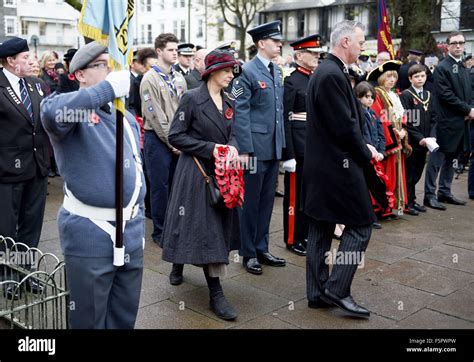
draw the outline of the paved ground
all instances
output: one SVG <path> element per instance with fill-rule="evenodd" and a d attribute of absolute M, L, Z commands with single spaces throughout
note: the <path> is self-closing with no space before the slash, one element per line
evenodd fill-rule
<path fill-rule="evenodd" d="M 161 249 L 150 240 L 151 224 L 147 219 L 147 242 L 145 250 L 145 267 L 140 306 L 136 327 L 157 329 L 166 328 L 239 328 L 276 329 L 319 328 L 323 329 L 356 328 L 372 329 L 387 328 L 457 328 L 474 328 L 474 229 L 473 225 L 474 201 L 469 201 L 467 207 L 449 206 L 446 212 L 431 210 L 417 218 L 407 215 L 400 220 L 385 222 L 382 229 L 374 232 L 367 251 L 365 265 L 357 273 L 353 284 L 352 293 L 355 299 L 373 312 L 369 321 L 343 317 L 338 309 L 324 310 L 308 309 L 305 294 L 305 258 L 290 253 L 283 247 L 282 234 L 282 199 L 276 198 L 271 226 L 270 249 L 275 255 L 287 258 L 288 265 L 283 268 L 265 267 L 263 276 L 256 276 L 245 272 L 235 252 L 231 252 L 231 260 L 228 277 L 223 281 L 224 290 L 228 299 L 240 314 L 236 322 L 224 322 L 214 316 L 208 308 L 208 294 L 202 270 L 192 266 L 185 266 L 184 283 L 176 288 L 169 284 L 168 277 L 171 265 L 161 260 Z M 62 179 L 53 178 L 50 185 L 40 249 L 60 255 L 56 216 L 62 197 Z M 466 173 L 460 179 L 454 181 L 453 190 L 456 195 L 466 199 Z M 338 247 L 335 240 L 333 247 Z"/>

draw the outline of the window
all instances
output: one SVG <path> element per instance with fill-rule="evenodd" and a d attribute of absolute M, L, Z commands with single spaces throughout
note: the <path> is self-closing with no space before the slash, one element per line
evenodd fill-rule
<path fill-rule="evenodd" d="M 159 6 L 161 10 L 164 10 L 164 0 L 159 0 Z"/>
<path fill-rule="evenodd" d="M 180 0 L 180 7 L 183 8 L 187 5 L 185 5 L 185 0 Z"/>
<path fill-rule="evenodd" d="M 16 7 L 16 0 L 4 0 L 3 2 L 5 7 Z"/>
<path fill-rule="evenodd" d="M 184 20 L 181 20 L 180 33 L 179 39 L 181 43 L 182 42 L 186 41 L 186 35 L 185 37 L 186 29 L 186 25 Z"/>
<path fill-rule="evenodd" d="M 6 16 L 4 17 L 5 21 L 5 35 L 17 35 L 17 20 L 15 16 Z"/>
<path fill-rule="evenodd" d="M 178 22 L 179 21 L 175 20 L 173 22 L 173 34 L 177 35 L 178 33 Z"/>
<path fill-rule="evenodd" d="M 141 24 L 141 38 L 140 43 L 144 44 L 145 42 L 145 25 L 143 24 Z"/>
<path fill-rule="evenodd" d="M 147 0 L 146 5 L 146 10 L 147 12 L 151 12 L 152 11 L 152 7 L 151 0 Z"/>
<path fill-rule="evenodd" d="M 163 23 L 161 23 L 160 26 L 160 34 L 163 33 L 164 33 L 165 29 L 164 31 L 165 27 Z"/>
<path fill-rule="evenodd" d="M 303 11 L 299 11 L 297 15 L 297 38 L 301 38 L 304 37 L 305 31 L 305 12 Z"/>
<path fill-rule="evenodd" d="M 199 37 L 203 37 L 203 19 L 198 19 L 198 26 L 197 35 L 195 36 Z"/>
<path fill-rule="evenodd" d="M 44 22 L 39 22 L 39 35 L 41 36 L 45 36 L 46 34 L 46 23 Z"/>
<path fill-rule="evenodd" d="M 140 0 L 140 11 L 141 13 L 145 12 L 145 0 Z"/>
<path fill-rule="evenodd" d="M 22 20 L 21 23 L 21 31 L 22 35 L 28 35 L 28 22 L 24 20 Z"/>
<path fill-rule="evenodd" d="M 178 0 L 173 0 L 173 8 L 177 8 L 178 6 Z"/>
<path fill-rule="evenodd" d="M 150 44 L 152 43 L 152 26 L 153 25 L 149 24 L 147 26 L 147 43 Z"/>

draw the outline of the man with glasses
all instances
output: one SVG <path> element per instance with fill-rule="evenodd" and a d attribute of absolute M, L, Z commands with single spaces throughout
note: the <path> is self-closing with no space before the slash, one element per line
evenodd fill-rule
<path fill-rule="evenodd" d="M 112 103 L 115 98 L 127 96 L 130 89 L 130 74 L 128 70 L 111 73 L 108 64 L 109 56 L 104 47 L 95 42 L 91 42 L 78 50 L 71 61 L 70 70 L 80 84 L 80 90 L 64 94 L 54 94 L 42 102 L 43 124 L 51 140 L 61 174 L 64 178 L 65 198 L 58 215 L 59 236 L 66 264 L 67 282 L 70 292 L 70 311 L 69 315 L 70 329 L 129 329 L 134 327 L 138 309 L 143 268 L 144 226 L 143 206 L 145 187 L 140 154 L 140 133 L 138 124 L 128 111 L 124 119 L 124 155 L 123 198 L 125 265 L 118 267 L 113 265 L 115 229 L 116 112 Z"/>
<path fill-rule="evenodd" d="M 318 65 L 319 55 L 323 50 L 320 46 L 321 37 L 317 35 L 312 35 L 289 44 L 294 50 L 295 67 L 289 76 L 285 78 L 284 87 L 284 118 L 286 146 L 283 150 L 283 168 L 285 172 L 285 189 L 283 202 L 284 240 L 288 250 L 298 255 L 305 257 L 308 233 L 308 225 L 306 217 L 300 209 L 300 189 L 303 168 L 306 133 L 306 93 L 310 77 Z"/>
<path fill-rule="evenodd" d="M 434 107 L 437 117 L 436 135 L 439 146 L 439 151 L 431 154 L 428 169 L 432 171 L 427 173 L 425 179 L 425 206 L 442 210 L 446 208 L 439 202 L 457 205 L 465 205 L 466 202 L 455 197 L 450 190 L 455 170 L 457 158 L 462 151 L 466 152 L 470 150 L 469 123 L 474 117 L 474 109 L 471 103 L 471 84 L 469 74 L 462 61 L 465 45 L 464 35 L 460 32 L 453 32 L 448 36 L 447 41 L 449 53 L 447 57 L 440 62 L 434 73 Z M 436 178 L 440 171 L 438 192 L 436 198 Z"/>

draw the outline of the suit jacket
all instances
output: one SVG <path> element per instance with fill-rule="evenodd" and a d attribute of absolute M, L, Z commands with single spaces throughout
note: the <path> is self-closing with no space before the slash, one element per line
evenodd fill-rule
<path fill-rule="evenodd" d="M 187 85 L 188 90 L 198 88 L 203 82 L 201 75 L 196 69 L 193 69 L 189 74 L 185 76 L 185 78 Z"/>
<path fill-rule="evenodd" d="M 0 183 L 6 183 L 21 182 L 35 177 L 38 173 L 46 177 L 49 164 L 48 140 L 40 119 L 40 103 L 44 96 L 44 92 L 41 87 L 41 83 L 38 78 L 26 77 L 26 87 L 32 103 L 33 115 L 34 120 L 32 121 L 20 98 L 16 94 L 2 70 L 0 70 L 0 166 Z"/>
<path fill-rule="evenodd" d="M 426 147 L 420 146 L 419 143 L 423 138 L 430 137 L 436 137 L 436 115 L 433 108 L 432 94 L 424 89 L 423 92 L 423 101 L 428 101 L 428 97 L 431 97 L 426 111 L 422 103 L 413 96 L 413 94 L 418 95 L 416 90 L 411 86 L 401 93 L 400 99 L 405 110 L 408 110 L 407 128 L 409 136 L 409 142 L 414 149 L 426 149 Z"/>
<path fill-rule="evenodd" d="M 249 153 L 260 161 L 279 160 L 282 156 L 282 149 L 285 145 L 283 114 L 283 86 L 281 70 L 275 65 L 274 70 L 274 77 L 261 61 L 256 57 L 243 66 L 243 71 L 239 78 L 234 79 L 232 93 L 235 98 L 235 134 L 241 153 Z"/>
<path fill-rule="evenodd" d="M 471 96 L 472 87 L 468 71 L 461 62 L 457 63 L 451 56 L 448 56 L 440 62 L 434 73 L 434 83 L 435 87 L 434 96 L 434 105 L 437 117 L 436 133 L 441 152 L 456 152 L 461 150 L 470 151 L 469 128 L 469 122 L 466 122 L 464 118 L 468 115 L 471 109 Z"/>
<path fill-rule="evenodd" d="M 349 225 L 369 225 L 376 220 L 364 174 L 364 167 L 370 167 L 371 154 L 362 135 L 363 124 L 364 120 L 361 107 L 353 92 L 348 76 L 343 73 L 343 62 L 331 54 L 319 66 L 317 70 L 310 80 L 306 106 L 308 112 L 306 130 L 306 144 L 302 186 L 302 199 L 303 211 L 310 217 L 316 220 Z"/>

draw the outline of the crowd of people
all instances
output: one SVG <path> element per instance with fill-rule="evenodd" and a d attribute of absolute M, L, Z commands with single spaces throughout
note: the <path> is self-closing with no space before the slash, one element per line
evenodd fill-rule
<path fill-rule="evenodd" d="M 225 297 L 220 281 L 225 276 L 231 250 L 238 250 L 246 272 L 260 276 L 266 266 L 285 267 L 286 260 L 269 252 L 269 230 L 280 168 L 284 171 L 283 240 L 289 251 L 305 258 L 308 308 L 338 307 L 353 317 L 369 318 L 370 311 L 356 303 L 351 295 L 351 283 L 374 230 L 382 227 L 382 220 L 395 220 L 405 213 L 415 217 L 431 208 L 445 211 L 447 203 L 461 206 L 467 203 L 451 193 L 452 178 L 463 155 L 471 153 L 468 186 L 469 199 L 474 199 L 473 139 L 474 99 L 474 60 L 464 52 L 466 38 L 458 31 L 447 37 L 448 54 L 435 67 L 423 64 L 421 51 L 412 48 L 404 65 L 385 52 L 377 54 L 365 52 L 364 24 L 345 20 L 334 26 L 329 40 L 330 52 L 323 51 L 320 35 L 315 34 L 292 42 L 293 55 L 285 63 L 281 55 L 283 37 L 279 20 L 249 29 L 257 54 L 246 63 L 238 59 L 234 41 L 209 50 L 189 43 L 180 44 L 175 34 L 165 32 L 156 37 L 154 47 L 135 50 L 130 70 L 110 72 L 107 49 L 94 41 L 65 53 L 63 65 L 55 52 L 45 52 L 39 62 L 31 58 L 26 40 L 14 37 L 0 45 L 1 72 L 0 134 L 0 197 L 5 203 L 0 220 L 0 234 L 37 248 L 45 209 L 48 176 L 62 175 L 64 182 L 64 200 L 58 215 L 59 236 L 66 265 L 68 287 L 75 308 L 69 311 L 70 328 L 134 328 L 141 291 L 146 216 L 153 220 L 151 237 L 162 249 L 162 259 L 171 263 L 170 284 L 179 286 L 184 280 L 184 264 L 201 266 L 208 285 L 210 309 L 223 320 L 236 320 L 238 313 Z M 126 96 L 127 115 L 124 119 L 124 219 L 123 230 L 126 261 L 122 267 L 112 265 L 115 230 L 115 111 L 112 101 Z M 330 274 L 327 256 L 334 236 L 340 240 L 339 251 L 358 255 L 353 261 L 334 264 Z M 415 189 L 426 167 L 423 202 L 417 202 Z M 30 282 L 30 292 L 41 293 L 42 285 Z M 19 298 L 9 286 L 3 291 L 8 298 Z"/>

